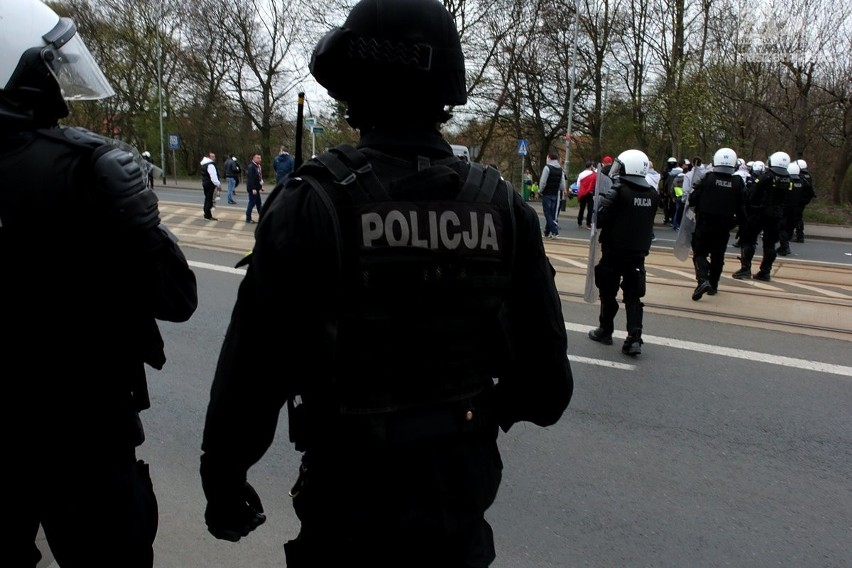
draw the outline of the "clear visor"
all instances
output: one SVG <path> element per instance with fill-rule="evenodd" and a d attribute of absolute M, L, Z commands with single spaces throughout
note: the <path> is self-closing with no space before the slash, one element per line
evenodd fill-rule
<path fill-rule="evenodd" d="M 116 94 L 80 37 L 76 34 L 59 49 L 49 46 L 42 51 L 42 58 L 57 81 L 62 91 L 63 98 L 67 100 L 93 100 L 106 98 Z"/>
<path fill-rule="evenodd" d="M 623 164 L 619 159 L 614 160 L 609 173 L 609 177 L 613 179 L 621 174 L 623 169 Z"/>

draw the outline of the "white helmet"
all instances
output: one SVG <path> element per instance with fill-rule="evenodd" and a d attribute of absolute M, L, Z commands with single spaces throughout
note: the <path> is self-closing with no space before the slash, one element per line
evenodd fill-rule
<path fill-rule="evenodd" d="M 752 171 L 756 173 L 765 171 L 765 166 L 764 162 L 758 160 L 753 162 L 752 163 Z"/>
<path fill-rule="evenodd" d="M 808 169 L 808 165 L 806 161 L 802 159 L 798 159 L 797 161 L 796 159 L 796 164 L 799 166 L 800 170 L 806 170 Z"/>
<path fill-rule="evenodd" d="M 149 151 L 144 151 L 143 153 L 142 151 L 142 156 L 148 158 L 152 157 Z"/>
<path fill-rule="evenodd" d="M 767 167 L 774 173 L 780 175 L 787 175 L 787 168 L 790 163 L 790 158 L 787 153 L 779 151 L 769 156 L 767 163 Z"/>
<path fill-rule="evenodd" d="M 732 174 L 736 171 L 737 163 L 737 156 L 734 150 L 730 148 L 721 148 L 713 155 L 713 171 L 725 174 Z"/>
<path fill-rule="evenodd" d="M 644 186 L 650 187 L 646 179 L 646 175 L 649 167 L 649 158 L 644 152 L 634 149 L 623 151 L 616 159 L 617 167 L 613 168 L 619 176 L 625 178 L 633 183 Z"/>
<path fill-rule="evenodd" d="M 72 20 L 58 15 L 40 0 L 2 1 L 0 6 L 0 79 L 0 117 L 51 122 L 69 114 L 65 100 L 94 100 L 112 96 L 114 91 L 81 39 Z"/>
<path fill-rule="evenodd" d="M 796 162 L 792 162 L 787 166 L 787 171 L 790 176 L 798 176 L 800 173 L 800 167 Z"/>

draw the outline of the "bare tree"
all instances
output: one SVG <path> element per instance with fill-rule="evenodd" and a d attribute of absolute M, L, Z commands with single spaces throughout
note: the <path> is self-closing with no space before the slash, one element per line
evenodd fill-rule
<path fill-rule="evenodd" d="M 305 34 L 302 29 L 303 15 L 306 5 L 300 1 L 224 0 L 233 27 L 225 47 L 230 65 L 225 74 L 229 95 L 260 133 L 260 151 L 265 157 L 277 154 L 278 146 L 285 140 L 295 140 L 295 130 L 287 118 L 286 104 L 293 102 L 291 115 L 295 116 L 298 87 L 307 75 L 305 47 L 296 40 Z"/>

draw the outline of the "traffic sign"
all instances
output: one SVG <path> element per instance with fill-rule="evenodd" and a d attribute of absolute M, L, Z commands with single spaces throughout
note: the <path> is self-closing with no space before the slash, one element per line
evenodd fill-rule
<path fill-rule="evenodd" d="M 316 118 L 312 117 L 306 117 L 304 120 L 305 127 L 306 126 L 310 128 L 310 127 L 314 127 L 316 124 Z"/>
<path fill-rule="evenodd" d="M 312 134 L 315 135 L 320 135 L 324 133 L 326 129 L 322 126 L 312 126 Z"/>
<path fill-rule="evenodd" d="M 528 155 L 528 144 L 527 140 L 523 139 L 520 139 L 518 145 L 518 155 L 520 156 L 524 156 Z"/>
<path fill-rule="evenodd" d="M 175 150 L 180 148 L 179 139 L 179 135 L 175 134 L 169 134 L 168 139 L 169 149 Z"/>

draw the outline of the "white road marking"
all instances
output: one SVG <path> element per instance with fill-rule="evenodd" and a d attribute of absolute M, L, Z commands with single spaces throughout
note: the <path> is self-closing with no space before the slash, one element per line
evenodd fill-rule
<path fill-rule="evenodd" d="M 193 261 L 189 261 L 188 263 L 190 267 L 210 270 L 239 275 L 245 275 L 246 269 L 244 268 L 235 268 L 201 262 Z"/>
<path fill-rule="evenodd" d="M 725 347 L 649 335 L 642 333 L 642 339 L 644 343 L 734 358 L 777 365 L 787 367 L 848 377 L 852 377 L 852 367 L 818 362 L 808 360 Z M 566 330 L 586 333 L 591 329 L 591 325 L 565 323 Z M 613 333 L 613 337 L 626 338 L 626 332 L 617 332 Z"/>
<path fill-rule="evenodd" d="M 852 377 L 852 367 L 819 362 L 783 356 L 779 356 L 758 352 L 712 345 L 644 334 L 642 338 L 644 343 L 746 360 L 754 362 L 760 362 L 787 367 L 848 377 Z M 569 355 L 569 361 L 595 365 L 621 370 L 630 371 L 637 369 L 635 365 L 618 363 L 601 359 L 596 359 Z M 195 268 L 217 271 L 241 276 L 245 274 L 245 268 L 235 268 L 190 260 L 189 265 Z M 593 327 L 587 324 L 573 323 L 566 322 L 565 327 L 567 331 L 586 333 Z M 627 333 L 623 331 L 617 331 L 613 333 L 613 338 L 624 339 Z"/>

